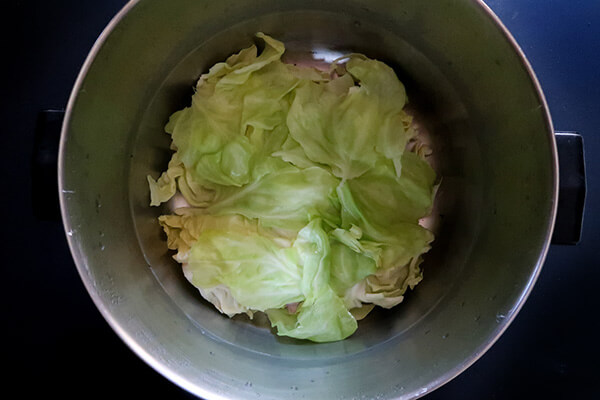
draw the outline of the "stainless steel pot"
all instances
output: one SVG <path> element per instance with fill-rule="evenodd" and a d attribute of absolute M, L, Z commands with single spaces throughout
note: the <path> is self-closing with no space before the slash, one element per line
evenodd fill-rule
<path fill-rule="evenodd" d="M 522 52 L 494 15 L 481 1 L 355 0 L 252 1 L 142 0 L 129 2 L 104 31 L 88 57 L 70 98 L 63 127 L 59 159 L 59 180 L 62 215 L 71 250 L 85 286 L 108 323 L 138 356 L 174 383 L 205 399 L 368 398 L 384 399 L 415 398 L 433 390 L 462 372 L 483 354 L 505 330 L 523 304 L 539 274 L 553 232 L 558 196 L 558 161 L 553 129 L 542 91 Z M 194 82 L 209 66 L 250 44 L 256 31 L 264 31 L 287 43 L 290 58 L 304 61 L 331 53 L 358 51 L 393 65 L 408 91 L 412 109 L 433 147 L 435 168 L 443 178 L 431 224 L 437 238 L 424 263 L 424 281 L 394 310 L 377 312 L 360 323 L 358 331 L 346 341 L 324 344 L 307 343 L 276 337 L 259 322 L 223 317 L 204 301 L 188 283 L 168 252 L 155 217 L 169 209 L 150 209 L 145 176 L 163 171 L 169 158 L 169 137 L 162 132 L 168 116 L 187 102 Z"/>

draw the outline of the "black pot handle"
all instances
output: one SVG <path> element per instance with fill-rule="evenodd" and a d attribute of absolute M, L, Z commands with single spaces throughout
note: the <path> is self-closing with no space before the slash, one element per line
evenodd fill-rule
<path fill-rule="evenodd" d="M 586 185 L 584 151 L 583 137 L 576 132 L 556 132 L 555 135 L 558 152 L 559 164 L 559 196 L 556 219 L 551 244 L 557 244 L 576 245 L 581 239 L 586 192 Z"/>
<path fill-rule="evenodd" d="M 60 213 L 58 193 L 57 171 L 59 146 L 62 124 L 64 117 L 64 110 L 52 109 L 40 111 L 36 123 L 33 153 L 31 162 L 32 202 L 33 213 L 36 219 L 46 221 L 60 221 Z"/>

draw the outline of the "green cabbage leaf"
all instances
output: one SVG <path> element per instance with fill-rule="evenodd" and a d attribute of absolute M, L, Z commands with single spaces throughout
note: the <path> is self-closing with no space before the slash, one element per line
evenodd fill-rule
<path fill-rule="evenodd" d="M 221 312 L 230 317 L 239 314 L 265 313 L 277 334 L 321 343 L 345 339 L 358 330 L 358 322 L 376 307 L 391 308 L 403 301 L 407 290 L 414 288 L 423 278 L 421 263 L 435 236 L 419 222 L 431 213 L 438 179 L 421 148 L 411 117 L 404 109 L 408 101 L 404 87 L 388 64 L 354 53 L 333 62 L 329 71 L 284 63 L 285 44 L 259 32 L 260 49 L 254 44 L 210 68 L 196 83 L 190 105 L 172 114 L 164 129 L 171 137 L 172 157 L 166 169 L 156 179 L 148 175 L 151 206 L 163 206 L 159 222 L 167 237 L 167 245 L 188 281 Z"/>

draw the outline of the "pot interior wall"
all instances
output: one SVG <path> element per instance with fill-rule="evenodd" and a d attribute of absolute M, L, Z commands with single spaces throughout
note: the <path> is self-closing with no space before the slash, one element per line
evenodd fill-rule
<path fill-rule="evenodd" d="M 554 151 L 546 108 L 527 69 L 507 38 L 476 2 L 437 1 L 435 8 L 418 1 L 257 1 L 251 3 L 148 0 L 134 5 L 106 37 L 76 90 L 63 141 L 61 183 L 64 219 L 82 278 L 100 310 L 123 339 L 146 361 L 174 382 L 206 398 L 292 398 L 301 394 L 311 398 L 358 396 L 389 398 L 422 394 L 457 374 L 482 353 L 518 311 L 541 266 L 554 213 L 555 183 Z M 432 217 L 427 222 L 437 237 L 424 262 L 424 281 L 394 310 L 378 310 L 359 323 L 359 330 L 345 342 L 313 344 L 275 336 L 264 321 L 221 316 L 186 280 L 171 255 L 155 218 L 173 209 L 174 203 L 150 209 L 146 175 L 156 176 L 165 169 L 171 154 L 164 126 L 170 114 L 188 104 L 196 79 L 215 63 L 253 43 L 259 30 L 285 42 L 289 62 L 302 62 L 356 51 L 391 64 L 407 88 L 410 108 L 433 151 L 431 160 L 442 180 Z"/>

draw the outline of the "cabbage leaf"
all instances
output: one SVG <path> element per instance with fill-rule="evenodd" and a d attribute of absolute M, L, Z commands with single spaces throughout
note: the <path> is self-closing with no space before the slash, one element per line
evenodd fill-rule
<path fill-rule="evenodd" d="M 333 62 L 329 71 L 283 63 L 284 44 L 261 32 L 262 52 L 255 44 L 214 65 L 197 81 L 190 105 L 172 114 L 164 129 L 171 137 L 172 159 L 157 179 L 147 176 L 152 207 L 168 203 L 158 221 L 167 236 L 167 245 L 188 281 L 199 290 L 200 294 L 226 316 L 264 312 L 278 335 L 320 342 L 342 340 L 356 332 L 359 323 L 375 306 L 391 308 L 403 301 L 406 291 L 415 287 L 423 277 L 421 263 L 435 236 L 418 222 L 432 212 L 438 178 L 418 145 L 419 138 L 405 107 L 408 101 L 404 87 L 388 64 L 355 53 Z M 174 207 L 177 193 L 185 199 L 185 207 Z"/>

